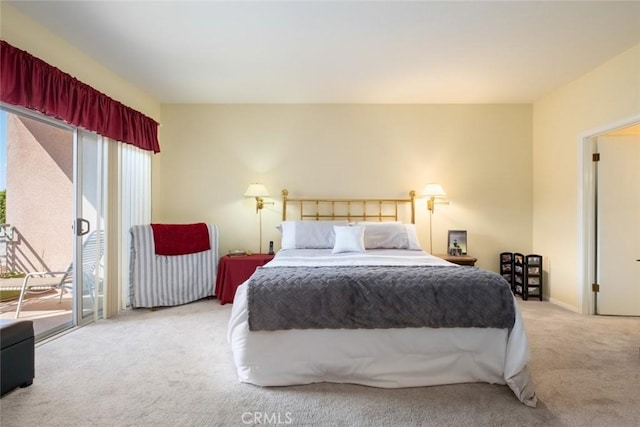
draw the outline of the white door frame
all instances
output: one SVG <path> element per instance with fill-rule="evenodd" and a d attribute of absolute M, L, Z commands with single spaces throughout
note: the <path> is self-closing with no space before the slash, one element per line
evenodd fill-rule
<path fill-rule="evenodd" d="M 595 212 L 596 182 L 595 165 L 592 159 L 592 153 L 594 153 L 596 137 L 626 127 L 640 123 L 640 114 L 611 123 L 581 134 L 578 138 L 578 235 L 577 243 L 578 257 L 578 300 L 581 305 L 579 309 L 582 314 L 595 314 L 594 305 L 594 297 L 591 287 L 596 281 L 595 268 L 596 233 Z"/>

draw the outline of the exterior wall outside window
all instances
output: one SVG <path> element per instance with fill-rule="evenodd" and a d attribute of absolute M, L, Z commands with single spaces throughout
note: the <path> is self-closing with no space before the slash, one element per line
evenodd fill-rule
<path fill-rule="evenodd" d="M 66 269 L 72 260 L 73 144 L 73 132 L 27 118 L 8 113 L 7 124 L 7 199 L 6 220 L 14 230 L 13 240 L 7 244 L 7 266 L 9 270 L 28 272 L 44 270 L 55 271 Z"/>

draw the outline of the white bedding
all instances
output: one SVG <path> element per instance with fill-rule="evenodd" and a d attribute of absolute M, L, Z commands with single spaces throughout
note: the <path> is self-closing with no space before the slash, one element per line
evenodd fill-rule
<path fill-rule="evenodd" d="M 536 396 L 527 366 L 530 352 L 521 314 L 515 301 L 516 318 L 513 330 L 489 328 L 410 328 L 388 329 L 326 329 L 271 331 L 249 331 L 245 282 L 236 292 L 228 330 L 228 337 L 240 381 L 263 386 L 278 386 L 324 382 L 350 383 L 389 388 L 410 387 L 471 382 L 484 382 L 509 385 L 520 401 L 530 406 L 536 406 Z M 262 268 L 279 266 L 370 265 L 453 265 L 445 261 L 421 251 L 397 250 L 369 250 L 364 253 L 331 254 L 331 249 L 292 249 L 279 251 L 275 258 Z"/>

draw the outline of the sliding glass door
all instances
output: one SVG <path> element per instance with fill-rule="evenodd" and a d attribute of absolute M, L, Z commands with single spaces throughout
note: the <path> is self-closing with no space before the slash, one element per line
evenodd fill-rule
<path fill-rule="evenodd" d="M 75 152 L 74 158 L 76 159 L 74 171 L 75 193 L 74 247 L 75 261 L 74 265 L 75 293 L 74 303 L 76 314 L 77 324 L 82 324 L 100 318 L 103 312 L 105 271 L 104 265 L 105 243 L 105 166 L 106 155 L 105 144 L 102 137 L 94 133 L 78 130 L 76 135 Z"/>
<path fill-rule="evenodd" d="M 2 188 L 6 195 L 2 218 L 3 242 L 0 260 L 0 286 L 17 284 L 19 290 L 25 274 L 35 272 L 70 272 L 66 275 L 44 273 L 36 279 L 53 285 L 50 291 L 28 294 L 21 306 L 19 318 L 33 320 L 37 338 L 43 338 L 70 327 L 83 324 L 101 316 L 103 311 L 105 273 L 104 264 L 105 244 L 106 144 L 101 136 L 74 127 L 32 111 L 2 105 L 3 124 L 0 145 L 4 159 L 0 172 Z M 5 295 L 16 296 L 4 292 L 0 301 L 0 318 L 13 318 L 17 312 L 18 298 L 6 299 Z"/>
<path fill-rule="evenodd" d="M 74 325 L 72 294 L 73 278 L 71 274 L 44 274 L 31 278 L 45 285 L 56 285 L 47 291 L 29 292 L 21 302 L 19 296 L 23 278 L 27 273 L 40 272 L 62 272 L 71 271 L 73 259 L 73 240 L 72 229 L 74 184 L 73 180 L 75 129 L 63 123 L 27 110 L 9 108 L 3 110 L 5 129 L 1 136 L 5 159 L 2 170 L 6 200 L 4 216 L 5 243 L 0 287 L 19 290 L 1 302 L 1 318 L 13 318 L 18 314 L 20 319 L 33 320 L 36 336 L 43 337 Z"/>

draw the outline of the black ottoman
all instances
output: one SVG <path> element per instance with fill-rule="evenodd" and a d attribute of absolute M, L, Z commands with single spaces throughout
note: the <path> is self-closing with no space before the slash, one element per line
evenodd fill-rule
<path fill-rule="evenodd" d="M 1 390 L 0 395 L 4 395 L 11 390 L 17 387 L 26 387 L 32 384 L 34 376 L 34 335 L 33 322 L 30 320 L 4 320 L 0 319 L 0 376 Z"/>

